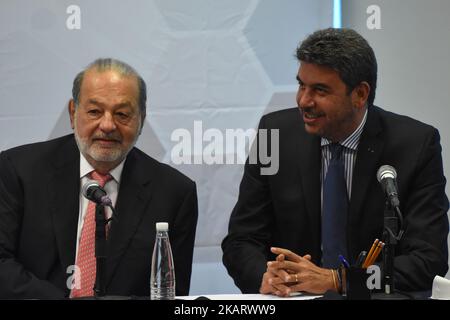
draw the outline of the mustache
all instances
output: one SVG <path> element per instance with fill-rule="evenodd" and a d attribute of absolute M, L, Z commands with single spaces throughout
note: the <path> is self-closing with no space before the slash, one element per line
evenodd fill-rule
<path fill-rule="evenodd" d="M 307 114 L 311 116 L 323 116 L 324 114 L 324 113 L 317 110 L 314 110 L 314 107 L 304 107 L 300 106 L 300 108 L 299 108 L 302 114 Z"/>
<path fill-rule="evenodd" d="M 122 137 L 118 134 L 116 133 L 113 133 L 109 134 L 97 134 L 91 137 L 93 138 L 90 139 L 95 140 L 110 140 L 120 142 L 122 141 Z"/>

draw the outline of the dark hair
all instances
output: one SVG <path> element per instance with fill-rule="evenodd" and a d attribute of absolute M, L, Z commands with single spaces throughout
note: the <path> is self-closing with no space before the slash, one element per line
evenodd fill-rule
<path fill-rule="evenodd" d="M 330 28 L 319 30 L 308 36 L 300 45 L 296 51 L 296 56 L 299 61 L 330 67 L 337 72 L 342 80 L 346 85 L 349 93 L 359 84 L 365 80 L 370 86 L 370 92 L 368 98 L 368 106 L 372 105 L 375 97 L 377 78 L 377 61 L 373 50 L 365 39 L 355 31 L 351 29 L 339 29 Z"/>
<path fill-rule="evenodd" d="M 147 90 L 145 81 L 142 78 L 131 66 L 119 60 L 110 58 L 100 58 L 88 65 L 89 66 L 79 73 L 78 73 L 73 82 L 72 97 L 76 106 L 78 106 L 79 102 L 80 91 L 84 75 L 86 71 L 94 69 L 95 70 L 101 72 L 112 70 L 118 72 L 122 76 L 131 76 L 136 78 L 138 82 L 138 87 L 139 93 L 138 102 L 141 115 L 142 123 L 141 125 L 143 125 L 146 114 L 146 108 Z"/>

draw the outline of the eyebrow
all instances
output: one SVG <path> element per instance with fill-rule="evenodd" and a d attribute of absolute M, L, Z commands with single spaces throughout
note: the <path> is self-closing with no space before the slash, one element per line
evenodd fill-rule
<path fill-rule="evenodd" d="M 322 83 L 315 83 L 311 85 L 312 87 L 317 88 L 326 89 L 328 90 L 332 88 L 326 84 Z M 296 78 L 299 84 L 304 84 L 304 83 L 297 74 Z"/>
<path fill-rule="evenodd" d="M 132 103 L 128 101 L 120 103 L 114 106 L 117 108 L 130 107 L 132 106 Z"/>
<path fill-rule="evenodd" d="M 331 88 L 331 87 L 325 84 L 321 83 L 319 83 L 311 85 L 315 88 L 323 89 L 328 90 L 332 89 Z"/>
<path fill-rule="evenodd" d="M 88 104 L 93 104 L 98 106 L 102 106 L 103 104 L 100 102 L 94 99 L 88 99 Z"/>

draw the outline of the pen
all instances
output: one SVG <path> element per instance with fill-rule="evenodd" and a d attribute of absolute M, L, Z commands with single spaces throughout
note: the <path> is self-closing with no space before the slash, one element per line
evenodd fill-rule
<path fill-rule="evenodd" d="M 375 240 L 369 252 L 366 257 L 362 266 L 363 268 L 367 268 L 368 264 L 369 260 L 370 262 L 371 257 L 375 250 L 379 242 L 379 239 L 375 239 Z"/>
<path fill-rule="evenodd" d="M 377 246 L 377 247 L 372 255 L 371 259 L 370 260 L 367 265 L 367 267 L 373 264 L 374 263 L 385 244 L 384 243 L 380 241 Z"/>
<path fill-rule="evenodd" d="M 349 267 L 350 269 L 350 266 L 346 259 L 342 256 L 344 255 L 339 255 L 339 258 L 342 263 L 344 266 L 344 267 L 348 269 Z"/>
<path fill-rule="evenodd" d="M 365 251 L 361 251 L 356 261 L 355 266 L 358 267 L 362 267 L 362 265 L 367 254 L 367 251 L 363 250 Z"/>

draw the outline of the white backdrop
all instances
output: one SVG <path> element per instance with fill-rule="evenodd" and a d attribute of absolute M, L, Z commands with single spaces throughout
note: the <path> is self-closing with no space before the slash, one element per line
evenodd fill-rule
<path fill-rule="evenodd" d="M 0 150 L 23 144 L 50 139 L 71 132 L 66 107 L 71 95 L 72 81 L 77 72 L 98 57 L 112 57 L 120 59 L 135 67 L 147 82 L 149 95 L 147 110 L 148 115 L 138 146 L 154 158 L 172 165 L 196 181 L 199 199 L 199 219 L 195 247 L 191 294 L 238 293 L 221 263 L 220 243 L 226 233 L 229 216 L 236 200 L 243 167 L 239 165 L 173 164 L 170 155 L 176 143 L 170 139 L 175 129 L 184 128 L 193 133 L 194 121 L 202 121 L 203 131 L 214 127 L 224 134 L 226 129 L 255 128 L 262 114 L 275 110 L 295 106 L 297 61 L 294 56 L 296 46 L 306 35 L 317 29 L 332 26 L 332 0 L 55 0 L 1 0 L 0 5 Z M 446 173 L 450 167 L 448 127 L 450 92 L 449 88 L 450 24 L 446 16 L 450 9 L 450 3 L 445 0 L 352 1 L 343 0 L 343 25 L 353 27 L 367 37 L 373 46 L 379 62 L 379 86 L 376 103 L 392 111 L 407 114 L 434 125 L 442 132 Z M 366 26 L 366 8 L 372 3 L 381 7 L 382 30 L 368 30 Z M 79 7 L 80 28 L 70 29 L 78 21 L 66 10 L 71 4 Z"/>
<path fill-rule="evenodd" d="M 172 149 L 177 143 L 169 139 L 174 129 L 187 128 L 192 134 L 195 121 L 202 121 L 203 130 L 216 128 L 225 135 L 225 129 L 255 128 L 262 114 L 277 109 L 295 106 L 297 64 L 294 54 L 298 42 L 315 29 L 332 26 L 332 0 L 129 0 L 68 0 L 2 0 L 0 6 L 0 150 L 27 143 L 50 139 L 71 132 L 66 107 L 71 95 L 72 81 L 77 72 L 98 57 L 115 57 L 132 65 L 146 79 L 149 94 L 147 119 L 138 146 L 156 159 L 171 164 L 193 179 L 197 182 L 199 201 L 199 220 L 196 239 L 191 294 L 238 292 L 222 265 L 220 243 L 226 233 L 229 216 L 236 200 L 238 188 L 242 173 L 242 165 L 217 165 L 195 164 L 173 165 L 170 155 Z M 73 11 L 65 12 L 72 5 L 78 6 L 79 16 Z"/>

